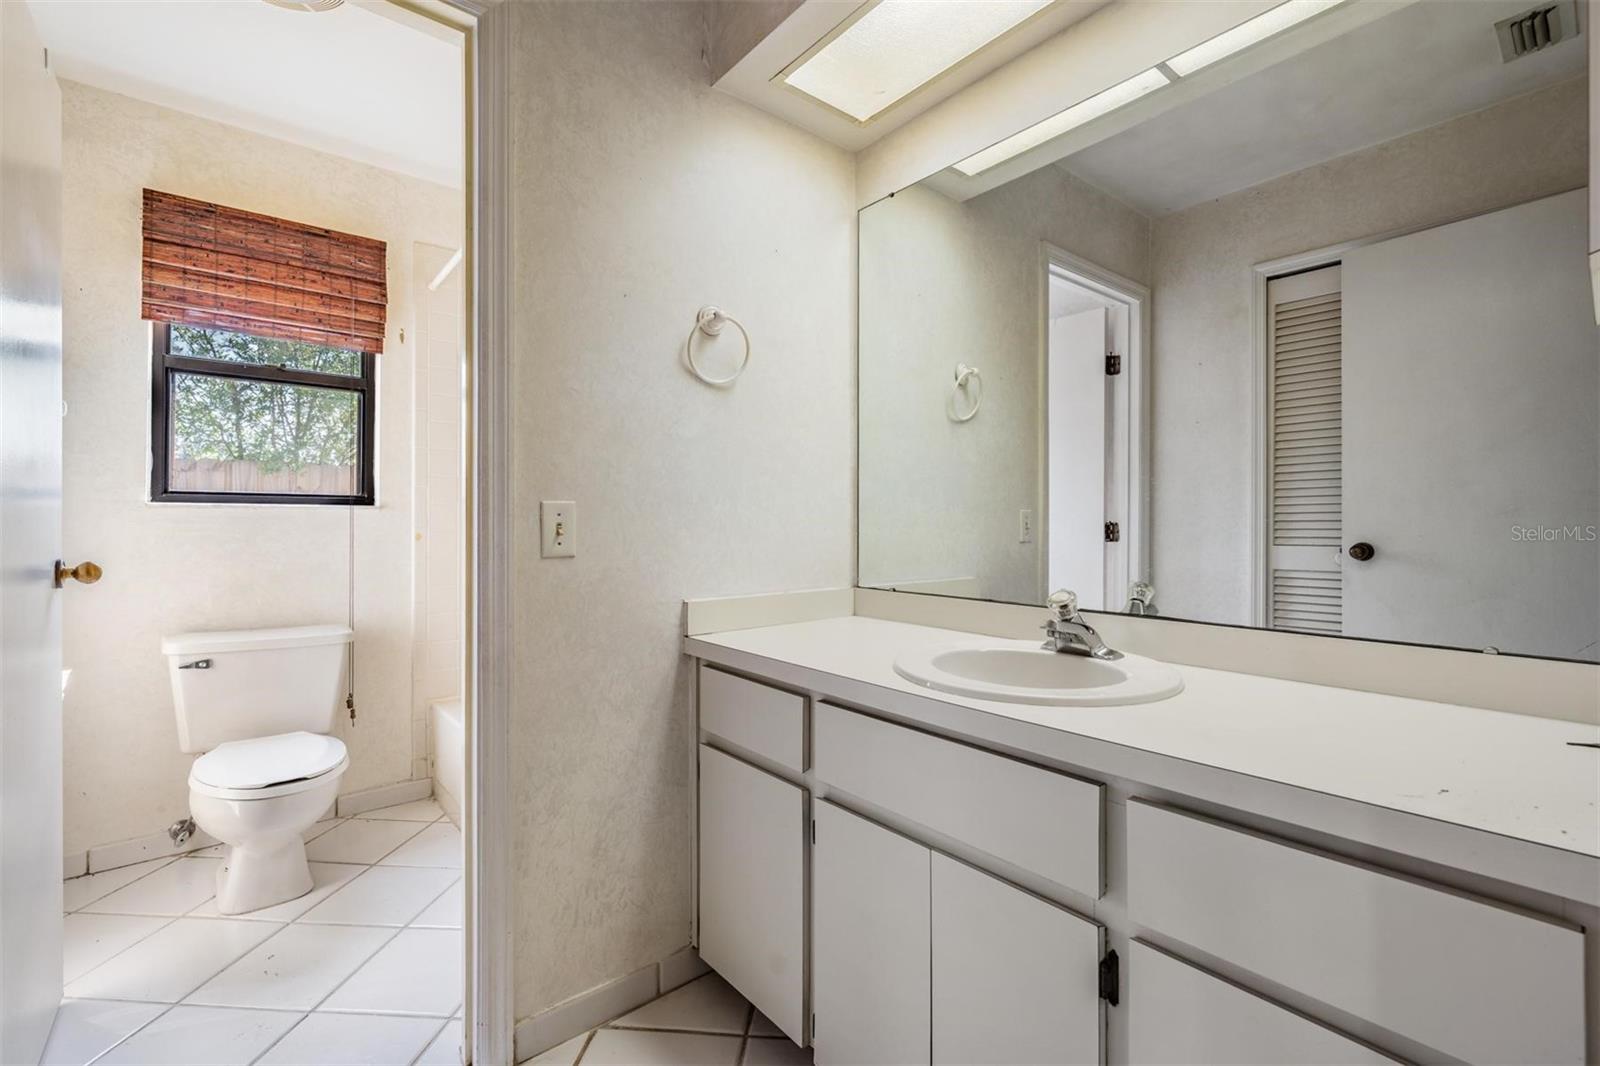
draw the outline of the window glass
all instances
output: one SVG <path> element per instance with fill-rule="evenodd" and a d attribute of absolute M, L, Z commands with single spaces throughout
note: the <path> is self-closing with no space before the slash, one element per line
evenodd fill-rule
<path fill-rule="evenodd" d="M 286 369 L 356 377 L 361 374 L 362 364 L 361 353 L 351 350 L 327 347 L 303 342 L 265 338 L 247 334 L 173 324 L 171 328 L 170 351 L 172 355 L 248 364 L 274 366 Z"/>

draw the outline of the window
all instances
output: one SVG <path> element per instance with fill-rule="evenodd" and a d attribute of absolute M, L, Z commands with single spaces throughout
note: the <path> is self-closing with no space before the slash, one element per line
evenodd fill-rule
<path fill-rule="evenodd" d="M 374 500 L 374 355 L 353 350 L 174 323 L 158 322 L 153 325 L 151 498 L 155 501 L 332 504 L 372 504 Z"/>

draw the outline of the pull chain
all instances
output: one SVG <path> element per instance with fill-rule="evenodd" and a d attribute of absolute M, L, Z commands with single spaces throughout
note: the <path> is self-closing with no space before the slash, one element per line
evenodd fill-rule
<path fill-rule="evenodd" d="M 356 708 L 354 694 L 356 669 L 354 636 L 355 616 L 355 507 L 350 505 L 347 509 L 348 519 L 348 577 L 347 600 L 347 624 L 353 635 L 347 647 L 348 665 L 348 686 L 345 704 L 352 729 L 356 722 Z"/>

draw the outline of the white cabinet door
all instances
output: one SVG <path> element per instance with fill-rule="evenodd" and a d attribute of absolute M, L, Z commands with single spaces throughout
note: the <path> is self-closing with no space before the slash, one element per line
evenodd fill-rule
<path fill-rule="evenodd" d="M 942 854 L 932 855 L 932 1062 L 956 1064 L 1012 1064 L 1097 1063 L 1102 1061 L 1103 1016 L 1098 993 L 1098 965 L 1103 949 L 1102 927 Z"/>
<path fill-rule="evenodd" d="M 702 958 L 798 1044 L 805 1044 L 804 960 L 805 796 L 801 789 L 704 745 L 700 746 L 699 853 L 699 951 Z"/>
<path fill-rule="evenodd" d="M 820 800 L 814 804 L 815 840 L 813 847 L 813 1047 L 817 1064 L 913 1064 L 930 1062 L 930 849 Z"/>
<path fill-rule="evenodd" d="M 1228 1064 L 1232 1066 L 1375 1066 L 1395 1061 L 1369 1048 L 1252 993 L 1213 976 L 1139 940 L 1131 941 L 1128 962 L 1129 1060 L 1131 1064 Z"/>

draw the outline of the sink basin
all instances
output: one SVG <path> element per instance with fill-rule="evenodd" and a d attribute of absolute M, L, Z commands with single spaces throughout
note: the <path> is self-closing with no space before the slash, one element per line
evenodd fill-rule
<path fill-rule="evenodd" d="M 906 651 L 893 664 L 898 675 L 916 684 L 953 694 L 1004 702 L 1054 706 L 1101 706 L 1141 704 L 1168 698 L 1183 690 L 1183 679 L 1177 670 L 1167 664 L 1132 654 L 1110 661 L 1046 650 L 1033 641 L 998 641 L 966 643 Z"/>

